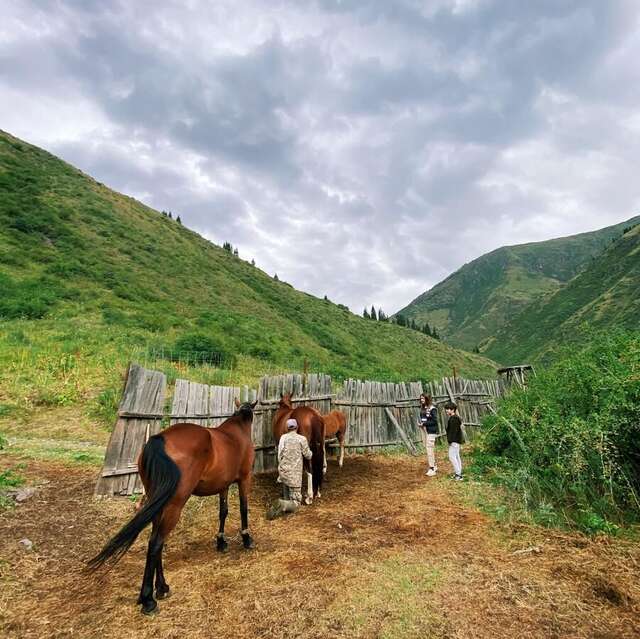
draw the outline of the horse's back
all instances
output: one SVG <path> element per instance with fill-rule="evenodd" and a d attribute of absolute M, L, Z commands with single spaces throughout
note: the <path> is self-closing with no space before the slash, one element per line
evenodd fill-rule
<path fill-rule="evenodd" d="M 323 416 L 325 427 L 325 437 L 333 437 L 339 432 L 344 432 L 346 429 L 346 415 L 341 411 L 335 410 Z"/>
<path fill-rule="evenodd" d="M 324 439 L 325 423 L 321 414 L 314 408 L 307 406 L 302 406 L 294 409 L 290 416 L 298 422 L 299 428 L 298 432 L 306 437 L 310 443 L 320 438 Z"/>

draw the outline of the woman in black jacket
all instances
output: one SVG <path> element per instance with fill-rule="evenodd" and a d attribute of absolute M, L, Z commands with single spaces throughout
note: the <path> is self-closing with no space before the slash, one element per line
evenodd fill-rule
<path fill-rule="evenodd" d="M 438 430 L 437 408 L 433 405 L 432 398 L 426 394 L 420 394 L 420 415 L 418 424 L 421 428 L 422 439 L 427 452 L 428 467 L 425 474 L 428 476 L 434 476 L 437 472 L 437 463 L 435 455 L 435 442 Z"/>

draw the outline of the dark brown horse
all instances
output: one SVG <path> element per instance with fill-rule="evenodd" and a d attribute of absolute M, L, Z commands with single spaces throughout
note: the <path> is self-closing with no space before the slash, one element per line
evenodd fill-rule
<path fill-rule="evenodd" d="M 191 495 L 204 496 L 219 494 L 219 529 L 216 546 L 218 551 L 225 552 L 228 546 L 224 536 L 224 526 L 228 510 L 227 499 L 229 485 L 238 483 L 239 491 L 243 546 L 250 550 L 254 545 L 248 530 L 248 514 L 247 501 L 251 487 L 254 450 L 251 435 L 254 404 L 241 404 L 236 400 L 237 412 L 217 428 L 206 428 L 195 424 L 185 423 L 176 424 L 149 439 L 138 459 L 138 468 L 146 493 L 146 500 L 135 516 L 122 528 L 88 564 L 90 570 L 95 570 L 111 558 L 113 564 L 126 552 L 144 528 L 153 522 L 148 546 L 145 569 L 138 603 L 142 605 L 142 612 L 149 614 L 156 609 L 157 603 L 153 596 L 155 576 L 155 594 L 158 599 L 166 597 L 170 590 L 164 578 L 162 563 L 162 551 L 166 538 L 176 525 L 184 506 Z"/>
<path fill-rule="evenodd" d="M 327 414 L 322 416 L 325 424 L 325 438 L 328 439 L 337 438 L 340 447 L 339 462 L 339 467 L 342 468 L 343 464 L 344 454 L 345 438 L 347 427 L 346 416 L 342 411 L 334 410 Z M 326 459 L 324 469 L 326 473 Z"/>
<path fill-rule="evenodd" d="M 287 432 L 287 419 L 294 418 L 298 423 L 298 433 L 306 437 L 313 455 L 310 461 L 304 460 L 304 467 L 307 477 L 307 495 L 305 499 L 306 504 L 312 503 L 313 496 L 320 498 L 323 475 L 324 459 L 324 422 L 320 413 L 312 407 L 302 406 L 294 408 L 292 404 L 292 394 L 282 395 L 277 409 L 274 415 L 272 424 L 273 434 L 277 445 L 282 435 Z"/>

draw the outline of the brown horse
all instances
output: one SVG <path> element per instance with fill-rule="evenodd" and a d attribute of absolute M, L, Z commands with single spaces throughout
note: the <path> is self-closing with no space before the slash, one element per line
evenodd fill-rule
<path fill-rule="evenodd" d="M 327 414 L 322 416 L 325 424 L 325 439 L 337 438 L 340 447 L 339 466 L 341 469 L 343 465 L 344 454 L 345 438 L 347 427 L 346 416 L 342 411 L 334 410 Z M 324 470 L 326 473 L 326 458 L 325 460 Z"/>
<path fill-rule="evenodd" d="M 148 546 L 145 569 L 138 603 L 142 605 L 142 612 L 149 614 L 156 609 L 157 603 L 153 596 L 154 576 L 156 597 L 160 599 L 167 596 L 169 589 L 164 577 L 162 562 L 162 551 L 166 538 L 176 525 L 184 506 L 191 495 L 204 496 L 219 494 L 219 529 L 216 546 L 218 551 L 223 552 L 229 547 L 224 537 L 225 520 L 228 512 L 227 498 L 229 485 L 238 483 L 239 491 L 243 546 L 247 549 L 253 548 L 254 544 L 248 530 L 248 514 L 247 501 L 251 486 L 254 451 L 251 435 L 254 404 L 241 404 L 236 400 L 237 412 L 217 428 L 206 428 L 195 424 L 185 423 L 176 424 L 149 439 L 138 459 L 138 468 L 146 493 L 146 501 L 136 514 L 105 546 L 88 564 L 89 570 L 95 570 L 110 559 L 115 563 L 129 548 L 143 529 L 153 522 Z"/>
<path fill-rule="evenodd" d="M 277 445 L 282 435 L 287 432 L 287 419 L 294 418 L 298 423 L 298 433 L 306 437 L 313 455 L 311 461 L 303 460 L 304 467 L 307 477 L 307 495 L 305 499 L 305 504 L 311 504 L 314 496 L 320 498 L 323 475 L 324 459 L 324 434 L 325 428 L 323 419 L 320 413 L 312 407 L 302 406 L 294 408 L 292 404 L 292 394 L 282 395 L 277 409 L 274 415 L 272 423 L 273 434 Z"/>

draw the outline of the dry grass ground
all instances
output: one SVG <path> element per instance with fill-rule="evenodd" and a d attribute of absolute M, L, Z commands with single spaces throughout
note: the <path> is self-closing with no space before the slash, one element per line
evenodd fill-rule
<path fill-rule="evenodd" d="M 217 555 L 212 544 L 217 522 L 217 498 L 191 499 L 165 551 L 165 572 L 173 593 L 155 617 L 143 617 L 135 604 L 143 569 L 146 533 L 113 571 L 99 579 L 81 573 L 83 565 L 132 513 L 132 504 L 125 500 L 98 502 L 91 497 L 97 468 L 50 461 L 29 461 L 23 472 L 31 483 L 47 481 L 29 501 L 0 515 L 0 636 L 20 639 L 54 637 L 146 638 L 343 637 L 436 638 L 640 637 L 640 548 L 628 541 L 589 538 L 529 527 L 499 525 L 465 504 L 464 494 L 472 487 L 453 483 L 443 476 L 430 481 L 422 475 L 422 461 L 405 457 L 348 457 L 341 472 L 332 463 L 322 500 L 290 517 L 268 523 L 263 514 L 277 492 L 273 476 L 258 477 L 250 505 L 250 523 L 258 548 L 248 552 L 240 548 L 238 503 L 232 496 L 227 531 L 231 541 L 229 554 Z M 17 543 L 25 536 L 35 543 L 30 551 Z M 17 461 L 6 455 L 0 459 L 0 468 Z"/>

